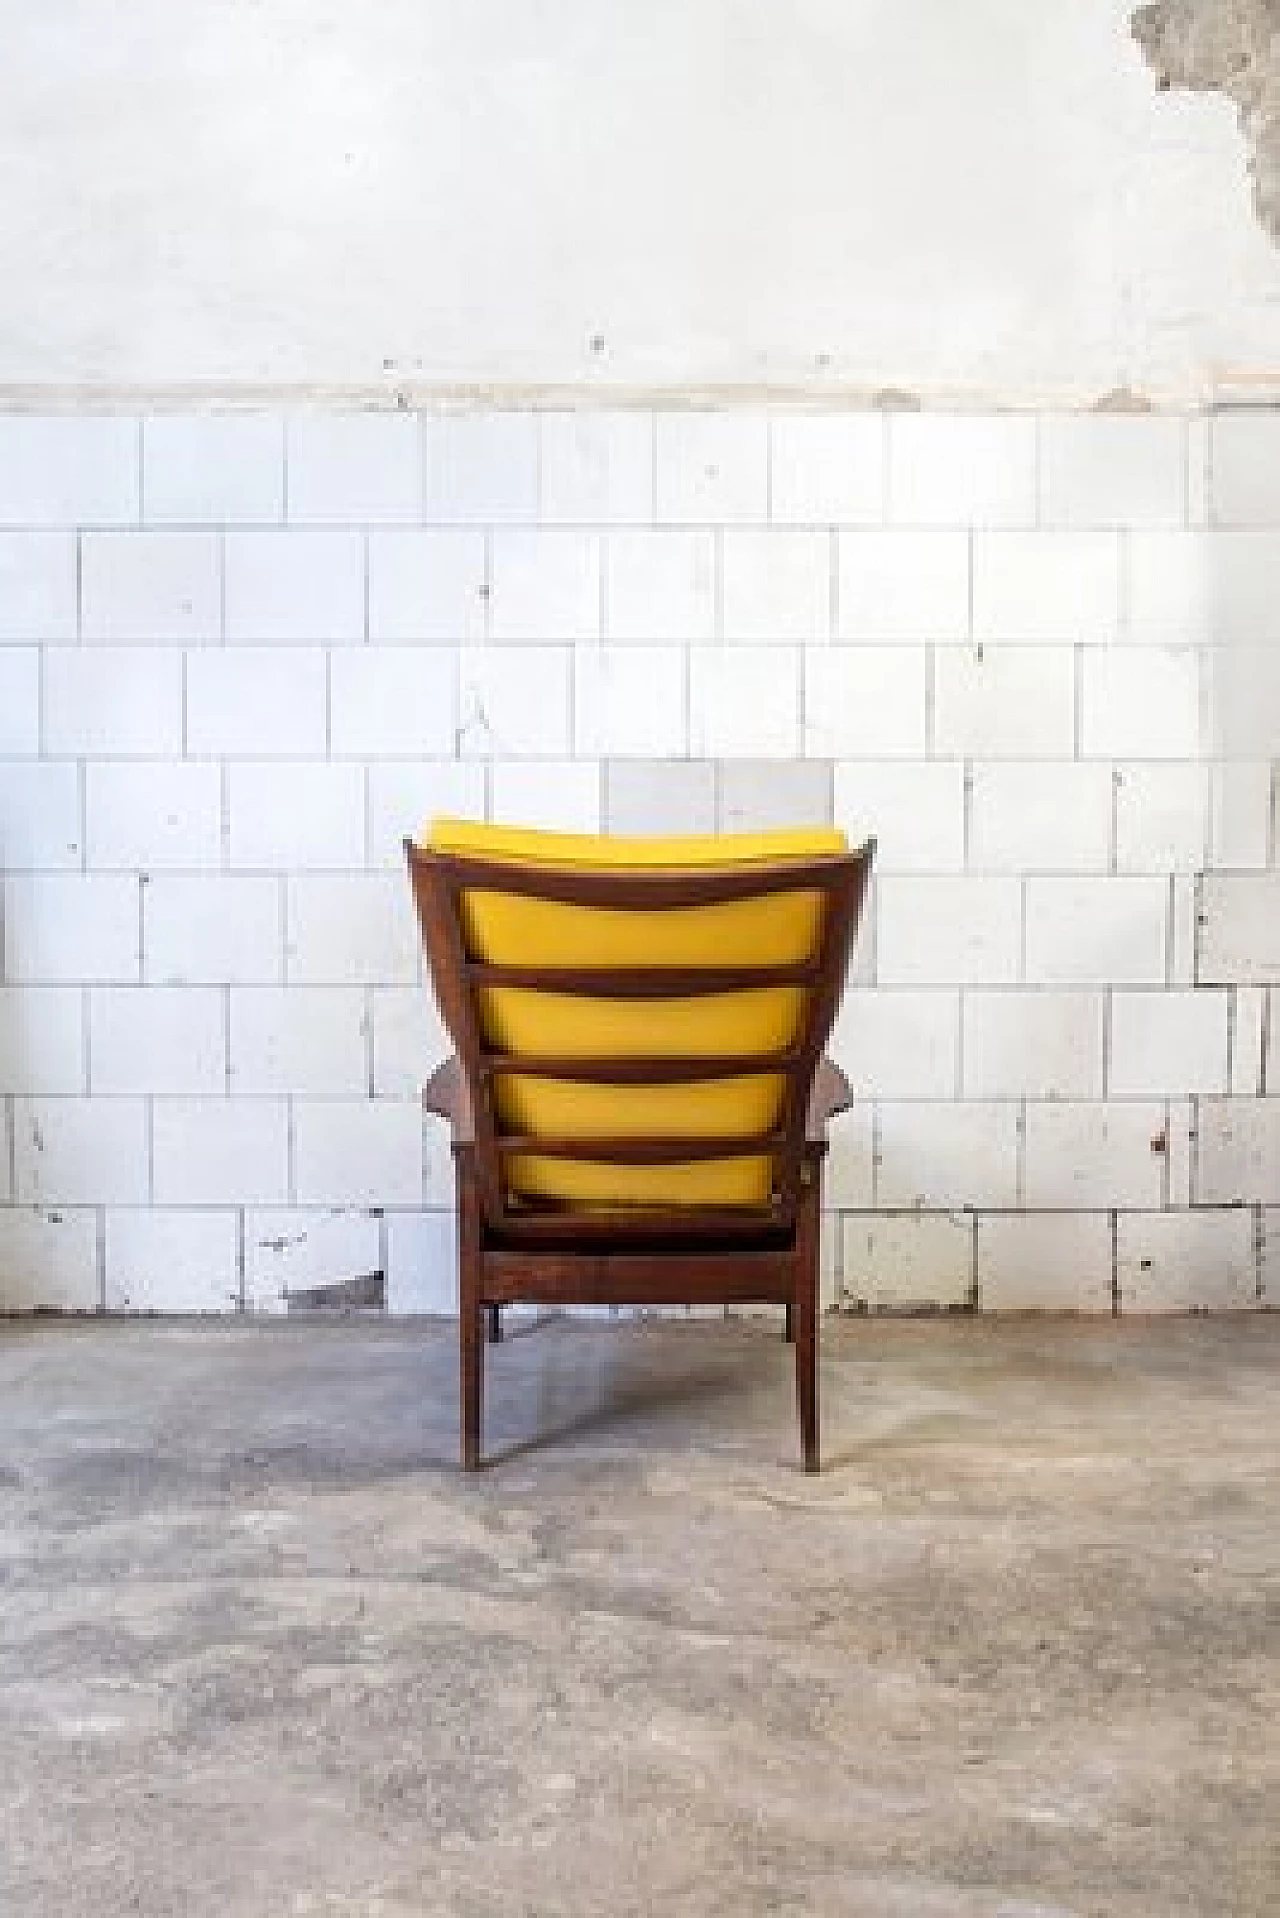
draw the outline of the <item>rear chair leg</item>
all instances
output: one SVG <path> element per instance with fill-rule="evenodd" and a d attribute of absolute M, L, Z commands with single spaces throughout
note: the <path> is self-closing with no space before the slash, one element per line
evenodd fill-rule
<path fill-rule="evenodd" d="M 460 1433 L 462 1468 L 467 1471 L 478 1469 L 481 1454 L 484 1354 L 481 1295 L 483 1258 L 479 1193 L 472 1168 L 460 1157 L 458 1163 L 460 1406 Z"/>
<path fill-rule="evenodd" d="M 488 1343 L 493 1344 L 500 1343 L 502 1339 L 501 1314 L 501 1307 L 495 1303 L 485 1307 L 487 1322 L 487 1335 Z"/>
<path fill-rule="evenodd" d="M 795 1343 L 795 1327 L 794 1308 L 791 1302 L 787 1302 L 784 1308 L 784 1339 L 786 1343 L 791 1344 Z"/>

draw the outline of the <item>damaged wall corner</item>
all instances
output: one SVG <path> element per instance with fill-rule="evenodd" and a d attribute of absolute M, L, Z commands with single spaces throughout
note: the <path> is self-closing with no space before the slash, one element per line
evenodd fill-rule
<path fill-rule="evenodd" d="M 1137 8 L 1131 17 L 1131 30 L 1162 92 L 1175 87 L 1198 92 L 1219 92 L 1237 104 L 1239 121 L 1249 151 L 1248 168 L 1256 213 L 1269 236 L 1280 244 L 1280 0 L 1154 0 Z"/>

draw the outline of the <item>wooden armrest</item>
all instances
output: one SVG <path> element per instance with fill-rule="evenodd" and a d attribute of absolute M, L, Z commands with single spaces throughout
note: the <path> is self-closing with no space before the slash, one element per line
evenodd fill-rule
<path fill-rule="evenodd" d="M 806 1125 L 806 1143 L 810 1146 L 826 1147 L 828 1120 L 849 1108 L 853 1101 L 852 1089 L 846 1076 L 829 1058 L 823 1057 L 817 1069 L 809 1102 Z"/>
<path fill-rule="evenodd" d="M 424 1108 L 450 1121 L 454 1145 L 474 1143 L 474 1127 L 471 1103 L 463 1072 L 458 1058 L 455 1054 L 439 1066 L 425 1086 L 422 1097 Z"/>

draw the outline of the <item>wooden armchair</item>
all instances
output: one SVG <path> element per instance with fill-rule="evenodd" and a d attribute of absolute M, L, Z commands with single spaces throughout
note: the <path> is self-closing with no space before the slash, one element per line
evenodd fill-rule
<path fill-rule="evenodd" d="M 639 1304 L 777 1302 L 786 1308 L 787 1338 L 794 1338 L 804 1469 L 819 1469 L 818 1304 L 820 1181 L 828 1119 L 850 1103 L 844 1076 L 821 1054 L 838 1006 L 875 846 L 849 851 L 842 835 L 826 830 L 663 841 L 600 839 L 517 831 L 445 820 L 405 849 L 436 997 L 457 1052 L 431 1079 L 424 1102 L 453 1125 L 460 1254 L 461 1453 L 464 1469 L 480 1463 L 485 1324 L 497 1339 L 502 1305 L 513 1302 Z"/>

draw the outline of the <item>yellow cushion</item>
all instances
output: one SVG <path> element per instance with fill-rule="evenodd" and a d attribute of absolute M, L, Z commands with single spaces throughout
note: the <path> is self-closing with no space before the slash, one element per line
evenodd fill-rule
<path fill-rule="evenodd" d="M 616 910 L 569 905 L 477 888 L 463 897 L 464 935 L 471 957 L 484 962 L 556 967 L 764 965 L 800 963 L 815 951 L 824 903 L 815 889 L 693 908 Z M 620 1057 L 736 1056 L 785 1050 L 800 1032 L 807 995 L 799 988 L 754 988 L 703 997 L 656 1001 L 590 998 L 557 991 L 506 987 L 481 991 L 478 1011 L 486 1044 L 517 1056 Z M 775 1074 L 646 1087 L 605 1085 L 510 1072 L 495 1083 L 495 1113 L 503 1129 L 535 1137 L 748 1136 L 778 1123 L 784 1081 Z M 603 870 L 693 871 L 835 854 L 847 849 L 843 834 L 825 828 L 697 838 L 632 839 L 546 833 L 445 819 L 434 821 L 427 837 L 431 849 L 527 864 Z M 769 1157 L 759 1154 L 667 1166 L 632 1166 L 521 1155 L 507 1162 L 512 1191 L 577 1206 L 745 1205 L 766 1203 L 772 1178 Z"/>

